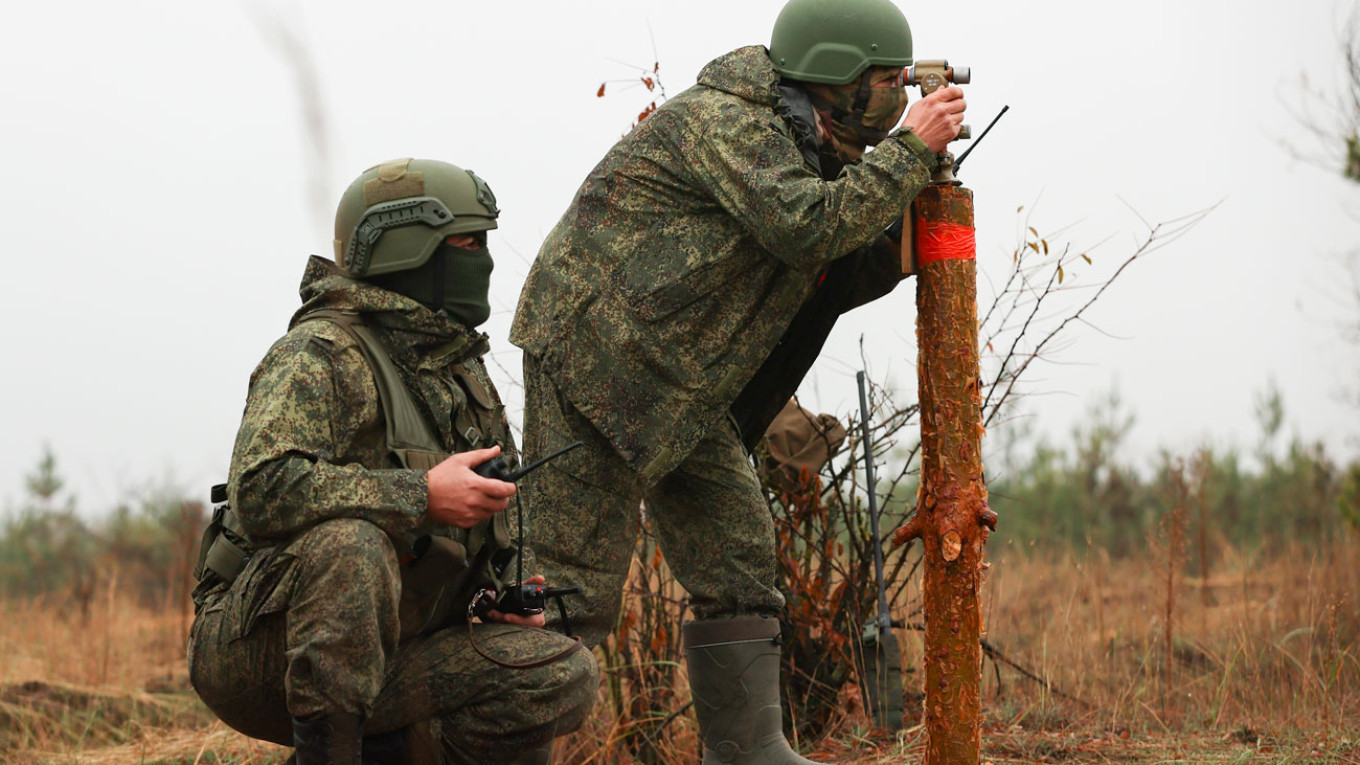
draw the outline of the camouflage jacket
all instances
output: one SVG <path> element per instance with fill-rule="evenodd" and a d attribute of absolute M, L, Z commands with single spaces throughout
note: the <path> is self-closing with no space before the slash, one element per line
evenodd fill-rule
<path fill-rule="evenodd" d="M 424 471 L 401 468 L 390 463 L 382 411 L 370 365 L 352 337 L 329 320 L 304 320 L 317 310 L 358 311 L 378 335 L 444 449 L 450 453 L 499 444 L 512 465 L 517 457 L 502 405 L 480 357 L 488 350 L 487 338 L 403 296 L 343 276 L 330 261 L 313 256 L 308 263 L 300 291 L 304 303 L 291 322 L 289 332 L 271 348 L 251 376 L 246 406 L 234 449 L 229 479 L 229 499 L 254 547 L 279 545 L 318 523 L 333 518 L 361 518 L 376 524 L 398 543 L 431 532 L 425 517 L 428 496 Z"/>
<path fill-rule="evenodd" d="M 602 432 L 645 481 L 669 473 L 729 407 L 779 342 L 829 264 L 876 239 L 927 183 L 935 159 L 923 142 L 907 131 L 896 131 L 860 162 L 827 181 L 805 160 L 778 87 L 779 79 L 763 46 L 736 50 L 706 65 L 694 86 L 669 101 L 615 145 L 587 177 L 566 213 L 547 238 L 527 278 L 509 339 L 543 361 L 560 390 Z"/>

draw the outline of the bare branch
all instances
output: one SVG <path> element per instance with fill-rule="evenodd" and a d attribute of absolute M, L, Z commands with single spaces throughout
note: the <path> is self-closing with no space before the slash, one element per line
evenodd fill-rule
<path fill-rule="evenodd" d="M 1005 382 L 1000 395 L 996 398 L 997 384 L 990 385 L 984 404 L 984 426 L 990 426 L 997 416 L 1002 405 L 1013 391 L 1019 380 L 1035 360 L 1056 341 L 1073 322 L 1082 320 L 1084 315 L 1117 280 L 1133 262 L 1176 241 L 1213 211 L 1219 202 L 1207 208 L 1153 225 L 1141 245 L 1118 266 L 1113 274 L 1098 286 L 1088 300 L 1050 329 L 1028 353 L 1019 353 L 1020 342 L 1028 333 L 1041 304 L 1054 290 L 1055 282 L 1060 279 L 1059 267 L 1054 269 L 1003 360 L 995 383 Z M 1010 366 L 1013 362 L 1019 364 L 1014 369 Z"/>

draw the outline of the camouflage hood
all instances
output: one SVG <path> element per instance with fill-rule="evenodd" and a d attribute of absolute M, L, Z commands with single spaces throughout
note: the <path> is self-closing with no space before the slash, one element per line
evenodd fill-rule
<path fill-rule="evenodd" d="M 780 77 L 774 68 L 765 47 L 757 45 L 740 48 L 717 58 L 705 66 L 698 75 L 697 84 L 725 92 L 754 103 L 771 107 L 777 106 L 781 98 L 778 86 Z"/>
<path fill-rule="evenodd" d="M 303 304 L 290 321 L 290 329 L 297 325 L 306 315 L 319 310 L 355 311 L 363 315 L 368 322 L 384 329 L 392 347 L 388 350 L 398 358 L 410 355 L 426 358 L 434 357 L 441 363 L 454 363 L 483 355 L 490 349 L 487 336 L 466 327 L 443 312 L 434 312 L 414 300 L 394 292 L 345 276 L 332 261 L 313 255 L 308 262 L 299 290 Z"/>

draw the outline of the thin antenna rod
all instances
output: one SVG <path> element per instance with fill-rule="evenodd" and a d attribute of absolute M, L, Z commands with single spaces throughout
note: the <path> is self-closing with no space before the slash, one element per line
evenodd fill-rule
<path fill-rule="evenodd" d="M 989 124 L 973 143 L 955 161 L 953 165 L 953 172 L 957 174 L 964 160 L 973 151 L 992 128 L 1009 109 L 1009 105 L 1005 105 L 995 118 Z"/>
<path fill-rule="evenodd" d="M 524 476 L 546 463 L 584 444 L 580 441 L 576 441 L 550 454 L 507 476 L 504 480 L 514 483 Z M 516 557 L 517 571 L 517 582 L 523 585 L 523 565 L 524 543 L 526 532 L 524 524 L 522 499 L 517 491 L 516 495 L 517 513 L 517 521 L 519 530 L 518 549 Z"/>
<path fill-rule="evenodd" d="M 580 441 L 576 441 L 550 454 L 511 474 L 507 478 L 501 479 L 510 482 L 515 482 L 529 473 L 546 463 L 584 444 Z"/>

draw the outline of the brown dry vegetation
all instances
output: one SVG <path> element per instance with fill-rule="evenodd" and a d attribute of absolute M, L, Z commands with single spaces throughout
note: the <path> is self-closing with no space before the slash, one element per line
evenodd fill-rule
<path fill-rule="evenodd" d="M 985 759 L 991 763 L 1078 762 L 1146 763 L 1167 762 L 1360 763 L 1360 543 L 1354 536 L 1321 546 L 1247 554 L 1225 547 L 1207 579 L 1167 575 L 1168 551 L 1152 545 L 1142 557 L 1111 560 L 1096 549 L 1081 557 L 1049 557 L 1009 546 L 997 546 L 985 591 L 988 640 L 1001 653 L 1048 684 L 1029 679 L 1007 664 L 984 666 Z M 109 581 L 85 614 L 71 600 L 6 601 L 0 621 L 0 762 L 13 763 L 278 763 L 288 750 L 243 738 L 215 723 L 186 687 L 182 653 L 183 626 L 178 608 L 149 610 Z M 629 632 L 600 649 L 605 672 L 597 714 L 587 728 L 561 743 L 559 763 L 694 763 L 699 749 L 692 717 L 685 709 L 683 670 L 678 660 L 678 640 L 670 631 L 680 605 L 655 552 L 635 564 Z M 870 732 L 855 685 L 846 684 L 840 711 L 825 741 L 801 743 L 828 761 L 859 764 L 920 761 L 921 730 L 914 725 L 896 738 Z M 920 697 L 920 633 L 903 630 L 909 694 Z M 1167 641 L 1166 614 L 1172 613 L 1172 633 Z"/>

